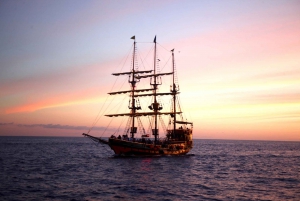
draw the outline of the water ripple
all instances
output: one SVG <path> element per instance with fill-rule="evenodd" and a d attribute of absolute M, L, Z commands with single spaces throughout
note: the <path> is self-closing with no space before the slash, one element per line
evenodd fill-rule
<path fill-rule="evenodd" d="M 191 153 L 185 156 L 143 157 L 122 157 L 114 156 L 111 150 L 101 145 L 96 145 L 84 138 L 8 137 L 0 137 L 0 195 L 2 200 L 121 200 L 225 200 L 298 200 L 300 196 L 300 142 L 271 142 L 249 141 L 203 140 L 195 140 L 195 145 Z"/>

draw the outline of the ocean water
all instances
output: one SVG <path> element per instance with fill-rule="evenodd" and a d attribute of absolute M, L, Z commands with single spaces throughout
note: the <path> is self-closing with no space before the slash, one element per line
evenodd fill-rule
<path fill-rule="evenodd" d="M 104 145 L 97 144 L 84 137 L 79 138 L 35 137 L 0 137 L 0 200 L 300 200 L 300 142 L 235 141 L 221 140 L 195 140 L 193 150 L 186 156 L 140 157 L 115 157 L 111 149 Z"/>

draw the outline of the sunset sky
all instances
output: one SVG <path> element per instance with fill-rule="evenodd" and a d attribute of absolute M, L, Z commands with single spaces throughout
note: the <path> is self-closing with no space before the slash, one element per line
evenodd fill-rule
<path fill-rule="evenodd" d="M 170 1 L 164 0 L 158 1 L 66 1 L 16 1 L 0 1 L 0 136 L 79 136 L 90 128 L 102 107 L 116 79 L 110 74 L 121 71 L 124 61 L 132 49 L 133 42 L 130 38 L 135 34 L 140 55 L 146 55 L 151 50 L 153 38 L 156 34 L 158 45 L 167 51 L 175 48 L 176 64 L 181 93 L 180 94 L 182 106 L 189 120 L 194 122 L 194 138 L 207 139 L 279 140 L 300 141 L 300 1 L 253 0 L 245 1 Z M 100 136 L 111 118 L 101 117 L 92 134 Z M 127 71 L 131 66 L 125 66 L 122 70 Z M 167 66 L 163 71 L 168 72 Z"/>

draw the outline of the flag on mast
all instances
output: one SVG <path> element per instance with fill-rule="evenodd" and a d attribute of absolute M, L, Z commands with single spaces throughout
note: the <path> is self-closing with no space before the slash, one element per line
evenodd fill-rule
<path fill-rule="evenodd" d="M 155 35 L 154 42 L 155 44 L 156 42 L 156 37 Z"/>
<path fill-rule="evenodd" d="M 135 36 L 133 36 L 130 38 L 135 40 Z"/>

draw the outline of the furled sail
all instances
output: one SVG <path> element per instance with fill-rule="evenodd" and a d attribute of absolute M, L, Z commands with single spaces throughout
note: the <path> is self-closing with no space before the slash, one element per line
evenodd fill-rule
<path fill-rule="evenodd" d="M 177 124 L 194 124 L 192 122 L 180 121 L 176 121 Z"/>
<path fill-rule="evenodd" d="M 166 92 L 168 93 L 156 93 L 157 96 L 170 95 L 174 95 L 174 93 L 170 92 Z M 152 93 L 150 94 L 139 94 L 133 96 L 135 97 L 150 96 L 151 96 L 155 95 Z"/>
<path fill-rule="evenodd" d="M 125 91 L 121 91 L 113 92 L 107 93 L 111 95 L 119 94 L 128 93 L 132 92 L 132 90 L 129 90 Z M 134 90 L 134 92 L 140 92 L 151 91 L 154 89 L 140 89 L 138 90 Z"/>
<path fill-rule="evenodd" d="M 141 74 L 146 73 L 150 73 L 154 70 L 149 70 L 145 71 L 137 71 L 131 72 L 133 71 L 128 72 L 116 73 L 111 74 L 117 76 L 122 75 L 128 75 L 133 73 L 138 74 L 143 73 Z"/>
<path fill-rule="evenodd" d="M 111 117 L 126 116 L 131 116 L 129 117 L 136 116 L 134 117 L 139 116 L 144 116 L 157 115 L 155 114 L 160 115 L 172 115 L 175 113 L 173 112 L 156 112 L 158 113 L 152 112 L 144 112 L 140 113 L 129 113 L 113 114 L 109 114 L 104 116 Z M 176 114 L 180 114 L 183 112 L 176 112 Z"/>

